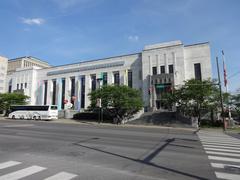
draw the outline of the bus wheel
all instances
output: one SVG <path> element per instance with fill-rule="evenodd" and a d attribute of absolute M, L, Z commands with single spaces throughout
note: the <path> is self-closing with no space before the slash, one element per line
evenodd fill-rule
<path fill-rule="evenodd" d="M 36 116 L 32 116 L 34 117 L 31 119 L 36 120 Z"/>
<path fill-rule="evenodd" d="M 12 119 L 15 119 L 15 115 L 14 116 L 13 114 Z"/>

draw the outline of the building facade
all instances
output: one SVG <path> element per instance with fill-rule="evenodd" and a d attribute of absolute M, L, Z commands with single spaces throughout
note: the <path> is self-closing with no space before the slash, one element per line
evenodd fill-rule
<path fill-rule="evenodd" d="M 7 74 L 8 60 L 7 58 L 0 56 L 0 93 L 4 93 L 6 90 L 6 78 Z"/>
<path fill-rule="evenodd" d="M 144 103 L 144 107 L 146 111 L 162 108 L 165 108 L 161 98 L 163 93 L 167 93 L 172 89 L 182 85 L 185 80 L 195 78 L 200 80 L 211 78 L 211 69 L 210 48 L 209 43 L 202 43 L 190 45 L 185 45 L 180 41 L 173 41 L 171 42 L 163 43 L 145 46 L 142 52 L 137 53 L 89 61 L 85 61 L 73 64 L 51 67 L 47 67 L 43 68 L 34 66 L 32 67 L 19 68 L 7 77 L 8 86 L 11 86 L 11 92 L 18 89 L 23 89 L 24 93 L 30 97 L 29 104 L 53 104 L 58 105 L 58 110 L 67 109 L 66 102 L 74 104 L 76 110 L 86 109 L 90 104 L 88 94 L 97 88 L 101 85 L 126 85 L 130 87 L 138 89 L 142 92 L 142 96 Z"/>

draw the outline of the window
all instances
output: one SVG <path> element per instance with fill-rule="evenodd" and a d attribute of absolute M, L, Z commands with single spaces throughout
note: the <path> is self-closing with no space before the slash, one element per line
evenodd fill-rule
<path fill-rule="evenodd" d="M 153 75 L 156 75 L 157 73 L 157 67 L 152 67 L 152 71 Z"/>
<path fill-rule="evenodd" d="M 12 89 L 12 85 L 9 85 L 8 92 L 9 93 L 11 93 Z"/>
<path fill-rule="evenodd" d="M 65 78 L 62 78 L 62 101 L 61 108 L 64 109 L 64 105 L 65 95 Z"/>
<path fill-rule="evenodd" d="M 169 73 L 172 74 L 174 73 L 173 65 L 169 65 Z"/>
<path fill-rule="evenodd" d="M 48 104 L 47 103 L 47 94 L 48 82 L 46 81 L 44 81 L 44 105 Z"/>
<path fill-rule="evenodd" d="M 19 84 L 17 84 L 17 90 L 19 90 Z"/>
<path fill-rule="evenodd" d="M 195 78 L 197 80 L 202 80 L 201 69 L 201 64 L 200 63 L 196 63 L 195 65 L 194 63 Z"/>
<path fill-rule="evenodd" d="M 92 91 L 96 90 L 96 74 L 92 75 L 91 76 L 91 87 Z"/>
<path fill-rule="evenodd" d="M 160 66 L 160 68 L 161 74 L 165 74 L 165 66 Z"/>
<path fill-rule="evenodd" d="M 103 77 L 103 85 L 107 85 L 107 80 L 108 76 L 107 78 L 107 72 L 104 72 L 103 75 L 102 79 Z"/>
<path fill-rule="evenodd" d="M 71 80 L 71 103 L 74 104 L 74 101 L 72 97 L 75 96 L 75 77 L 72 77 Z"/>
<path fill-rule="evenodd" d="M 82 76 L 81 79 L 81 108 L 84 108 L 85 106 L 85 76 Z"/>
<path fill-rule="evenodd" d="M 23 89 L 23 83 L 21 83 L 21 89 Z"/>
<path fill-rule="evenodd" d="M 27 83 L 25 83 L 25 88 L 27 88 Z"/>
<path fill-rule="evenodd" d="M 53 80 L 53 89 L 52 102 L 53 105 L 56 105 L 56 80 Z"/>
<path fill-rule="evenodd" d="M 115 85 L 119 85 L 120 83 L 120 81 L 119 72 L 114 72 L 114 83 Z"/>
<path fill-rule="evenodd" d="M 132 71 L 130 70 L 128 70 L 128 87 L 131 87 L 131 89 L 133 84 L 132 81 Z"/>

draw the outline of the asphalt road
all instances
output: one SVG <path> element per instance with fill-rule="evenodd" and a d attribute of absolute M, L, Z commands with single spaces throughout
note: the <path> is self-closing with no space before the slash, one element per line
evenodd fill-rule
<path fill-rule="evenodd" d="M 52 179 L 72 179 L 90 180 L 94 179 L 99 180 L 129 180 L 142 180 L 173 179 L 181 180 L 196 179 L 216 179 L 207 157 L 199 140 L 197 135 L 188 130 L 184 130 L 153 128 L 126 127 L 110 126 L 81 125 L 75 124 L 58 124 L 45 122 L 25 121 L 12 121 L 0 120 L 0 180 L 6 179 L 10 180 L 17 176 L 27 180 L 38 180 L 47 178 Z"/>

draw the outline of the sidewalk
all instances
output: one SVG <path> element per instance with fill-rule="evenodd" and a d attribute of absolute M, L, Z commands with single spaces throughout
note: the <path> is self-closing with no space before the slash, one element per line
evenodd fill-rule
<path fill-rule="evenodd" d="M 87 121 L 79 121 L 72 119 L 61 119 L 46 121 L 42 120 L 38 121 L 30 120 L 14 120 L 3 117 L 0 117 L 0 121 L 8 121 L 12 122 L 16 121 L 21 122 L 35 122 L 50 123 L 67 124 L 75 124 L 82 125 L 97 126 L 114 127 L 120 127 L 125 128 L 129 127 L 140 128 L 148 128 L 161 129 L 178 130 L 184 130 L 192 132 L 194 132 L 197 130 L 194 128 L 190 128 L 172 127 L 163 126 L 145 125 L 141 125 L 123 124 L 118 124 L 120 125 L 107 123 L 102 123 Z"/>

